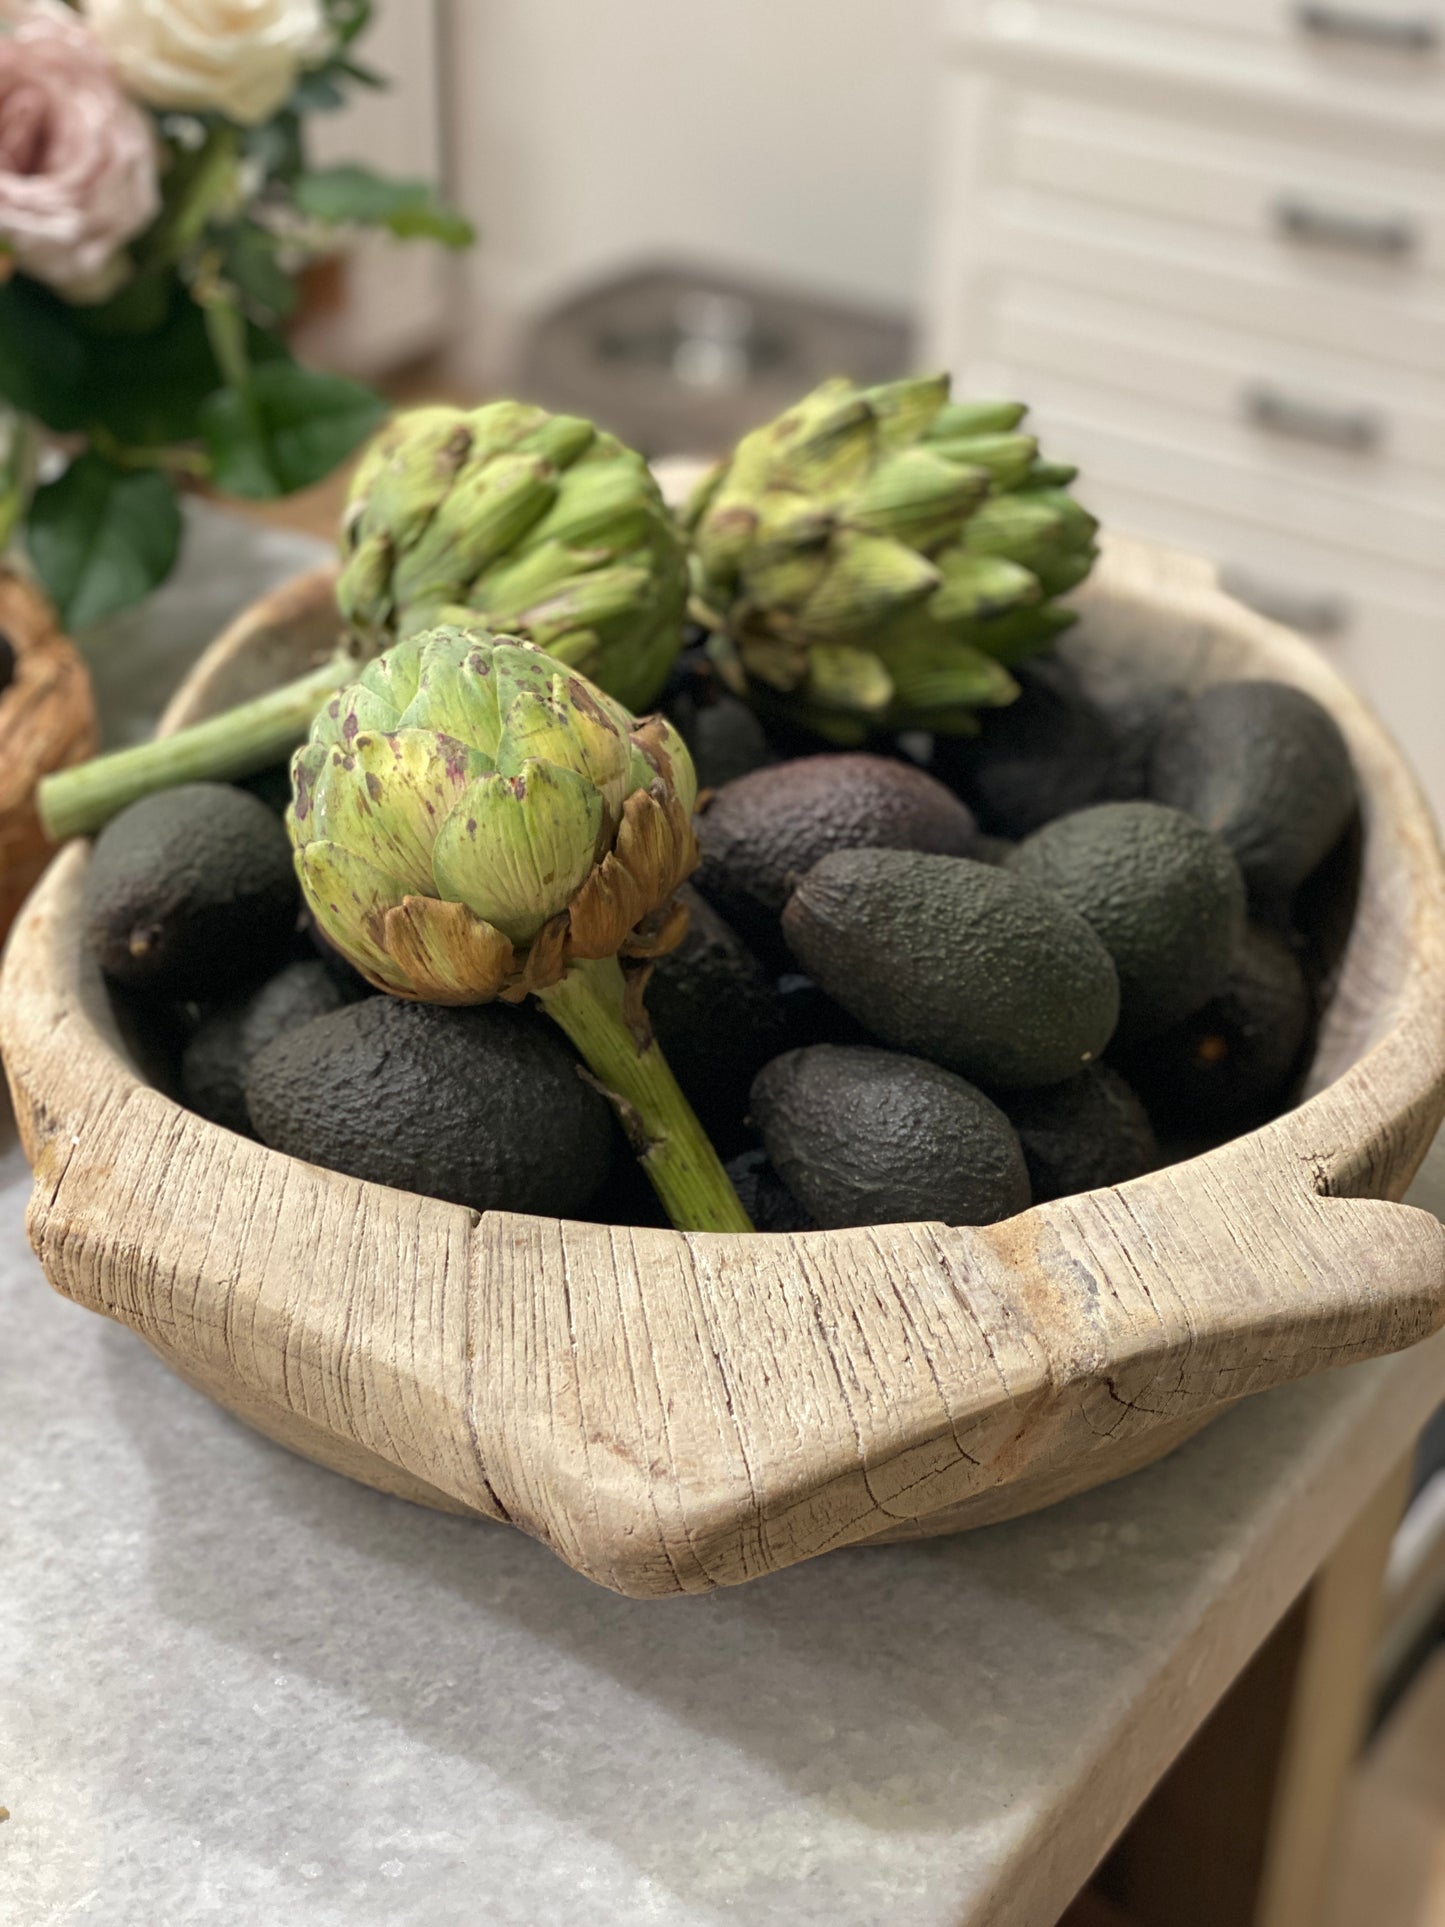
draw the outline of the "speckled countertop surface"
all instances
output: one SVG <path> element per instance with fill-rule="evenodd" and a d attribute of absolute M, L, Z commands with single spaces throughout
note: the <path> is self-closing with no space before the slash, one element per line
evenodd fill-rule
<path fill-rule="evenodd" d="M 632 1603 L 595 1589 L 520 1534 L 425 1512 L 349 1484 L 252 1435 L 168 1373 L 135 1336 L 53 1296 L 23 1242 L 27 1172 L 8 1130 L 0 1157 L 0 1724 L 0 1913 L 7 1927 L 171 1927 L 216 1919 L 231 1927 L 601 1927 L 642 1922 L 793 1927 L 1036 1927 L 1052 1919 L 1150 1783 L 1390 1467 L 1445 1388 L 1445 1342 L 1257 1399 L 1153 1469 L 1029 1519 L 949 1541 L 836 1554 L 742 1590 L 682 1601 Z M 1445 1183 L 1427 1173 L 1416 1196 L 1445 1201 Z M 195 635 L 196 612 L 152 613 Z"/>

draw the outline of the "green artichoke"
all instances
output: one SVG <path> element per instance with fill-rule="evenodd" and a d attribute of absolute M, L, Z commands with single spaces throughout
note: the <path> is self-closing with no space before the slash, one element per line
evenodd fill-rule
<path fill-rule="evenodd" d="M 342 613 L 373 649 L 441 621 L 471 623 L 532 640 L 636 712 L 657 697 L 680 646 L 687 589 L 684 545 L 642 457 L 587 421 L 513 401 L 497 401 L 471 411 L 435 405 L 396 415 L 369 445 L 354 475 L 342 524 L 343 565 L 336 590 Z"/>
<path fill-rule="evenodd" d="M 646 968 L 625 973 L 618 958 L 651 958 L 679 942 L 688 916 L 675 891 L 698 861 L 691 820 L 696 784 L 683 741 L 662 716 L 640 721 L 566 665 L 526 641 L 442 626 L 405 639 L 374 660 L 322 710 L 292 764 L 293 802 L 287 817 L 303 892 L 322 933 L 379 989 L 408 998 L 456 1005 L 537 996 L 618 1102 L 645 1169 L 676 1222 L 690 1229 L 750 1229 L 723 1169 L 651 1038 L 639 998 Z"/>
<path fill-rule="evenodd" d="M 844 379 L 828 381 L 781 416 L 743 438 L 731 456 L 702 480 L 682 515 L 692 543 L 693 613 L 714 631 L 714 650 L 725 676 L 759 705 L 842 743 L 861 742 L 870 731 L 912 727 L 971 734 L 978 709 L 1010 703 L 1018 689 L 1007 668 L 1045 644 L 1074 618 L 1053 600 L 1084 580 L 1094 560 L 1096 521 L 1065 491 L 1076 471 L 1040 459 L 1035 438 L 1016 432 L 1026 409 L 1009 402 L 950 402 L 947 375 L 861 388 Z"/>

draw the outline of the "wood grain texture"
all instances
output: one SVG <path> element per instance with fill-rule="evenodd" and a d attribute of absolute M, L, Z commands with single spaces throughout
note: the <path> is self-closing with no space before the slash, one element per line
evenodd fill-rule
<path fill-rule="evenodd" d="M 1373 718 L 1308 646 L 1221 596 L 1204 564 L 1114 542 L 1086 595 L 1076 658 L 1094 674 L 1130 657 L 1177 686 L 1241 674 L 1283 676 L 1325 701 L 1346 731 L 1365 791 L 1366 850 L 1359 908 L 1305 1103 L 1261 1132 L 1119 1188 L 1051 1203 L 991 1228 L 912 1225 L 749 1239 L 472 1212 L 321 1171 L 225 1133 L 146 1086 L 126 1055 L 77 925 L 87 846 L 62 852 L 16 926 L 0 994 L 0 1036 L 34 1178 L 30 1236 L 56 1289 L 132 1326 L 194 1384 L 282 1443 L 386 1491 L 521 1526 L 597 1582 L 637 1596 L 703 1592 L 857 1541 L 956 1529 L 1044 1503 L 1148 1462 L 1245 1394 L 1418 1341 L 1445 1317 L 1445 1233 L 1431 1215 L 1397 1204 L 1445 1108 L 1445 897 L 1440 850 L 1416 785 Z M 171 728 L 303 666 L 333 640 L 325 571 L 260 606 L 210 652 L 166 720 Z"/>
<path fill-rule="evenodd" d="M 97 725 L 89 676 L 76 648 L 59 630 L 52 607 L 37 589 L 13 574 L 0 573 L 0 629 L 15 649 L 15 674 L 10 686 L 0 693 L 0 937 L 9 929 L 16 912 L 54 854 L 36 813 L 35 788 L 41 777 L 85 759 L 97 747 Z"/>

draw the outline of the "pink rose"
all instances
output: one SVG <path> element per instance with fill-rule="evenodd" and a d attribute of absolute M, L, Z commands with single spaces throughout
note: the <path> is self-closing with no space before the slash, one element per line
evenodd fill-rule
<path fill-rule="evenodd" d="M 149 120 L 123 93 L 107 56 L 84 22 L 58 0 L 0 0 L 0 247 L 8 249 L 17 268 L 77 301 L 97 301 L 112 292 L 126 272 L 120 248 L 154 218 L 159 208 L 155 140 Z"/>

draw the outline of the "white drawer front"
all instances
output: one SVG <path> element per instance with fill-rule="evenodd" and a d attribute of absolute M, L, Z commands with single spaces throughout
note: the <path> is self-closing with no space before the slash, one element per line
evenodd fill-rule
<path fill-rule="evenodd" d="M 950 0 L 949 19 L 955 41 L 965 58 L 1153 76 L 1194 92 L 1220 91 L 1258 102 L 1269 100 L 1300 119 L 1340 116 L 1378 121 L 1419 144 L 1438 140 L 1445 126 L 1445 0 L 1298 0 L 1075 0 Z"/>
<path fill-rule="evenodd" d="M 1309 285 L 1376 286 L 1391 294 L 1429 282 L 1438 298 L 1445 275 L 1445 168 L 1401 167 L 1326 143 L 1247 134 L 1176 115 L 1167 119 L 1104 107 L 1064 95 L 1010 91 L 1002 107 L 1008 136 L 999 177 L 1028 187 L 1244 240 L 1270 265 L 1307 278 Z"/>
<path fill-rule="evenodd" d="M 1321 475 L 1282 475 L 1254 459 L 1250 450 L 1196 446 L 1174 439 L 1160 411 L 1111 393 L 1040 375 L 1013 361 L 969 365 L 963 391 L 1014 394 L 1027 399 L 1050 454 L 1079 464 L 1088 478 L 1084 496 L 1096 481 L 1114 483 L 1190 509 L 1221 511 L 1270 532 L 1384 562 L 1445 594 L 1445 488 L 1428 499 L 1409 501 Z"/>
<path fill-rule="evenodd" d="M 1227 457 L 1251 461 L 1282 481 L 1317 481 L 1429 506 L 1445 504 L 1445 382 L 1379 367 L 1368 360 L 1318 351 L 1165 312 L 1139 310 L 1120 302 L 1020 276 L 997 287 L 979 307 L 969 346 L 977 358 L 1016 370 L 1021 395 L 1034 395 L 1046 384 L 1072 384 L 1116 396 L 1120 420 Z"/>
<path fill-rule="evenodd" d="M 1044 277 L 1063 286 L 1120 298 L 1128 302 L 1350 355 L 1369 353 L 1383 365 L 1415 370 L 1436 379 L 1445 363 L 1445 299 L 1428 290 L 1381 287 L 1374 277 L 1343 286 L 1337 275 L 1318 281 L 1297 264 L 1282 262 L 1261 242 L 1252 247 L 1234 237 L 1021 188 L 984 186 L 970 209 L 969 274 L 984 280 L 1000 271 Z"/>

